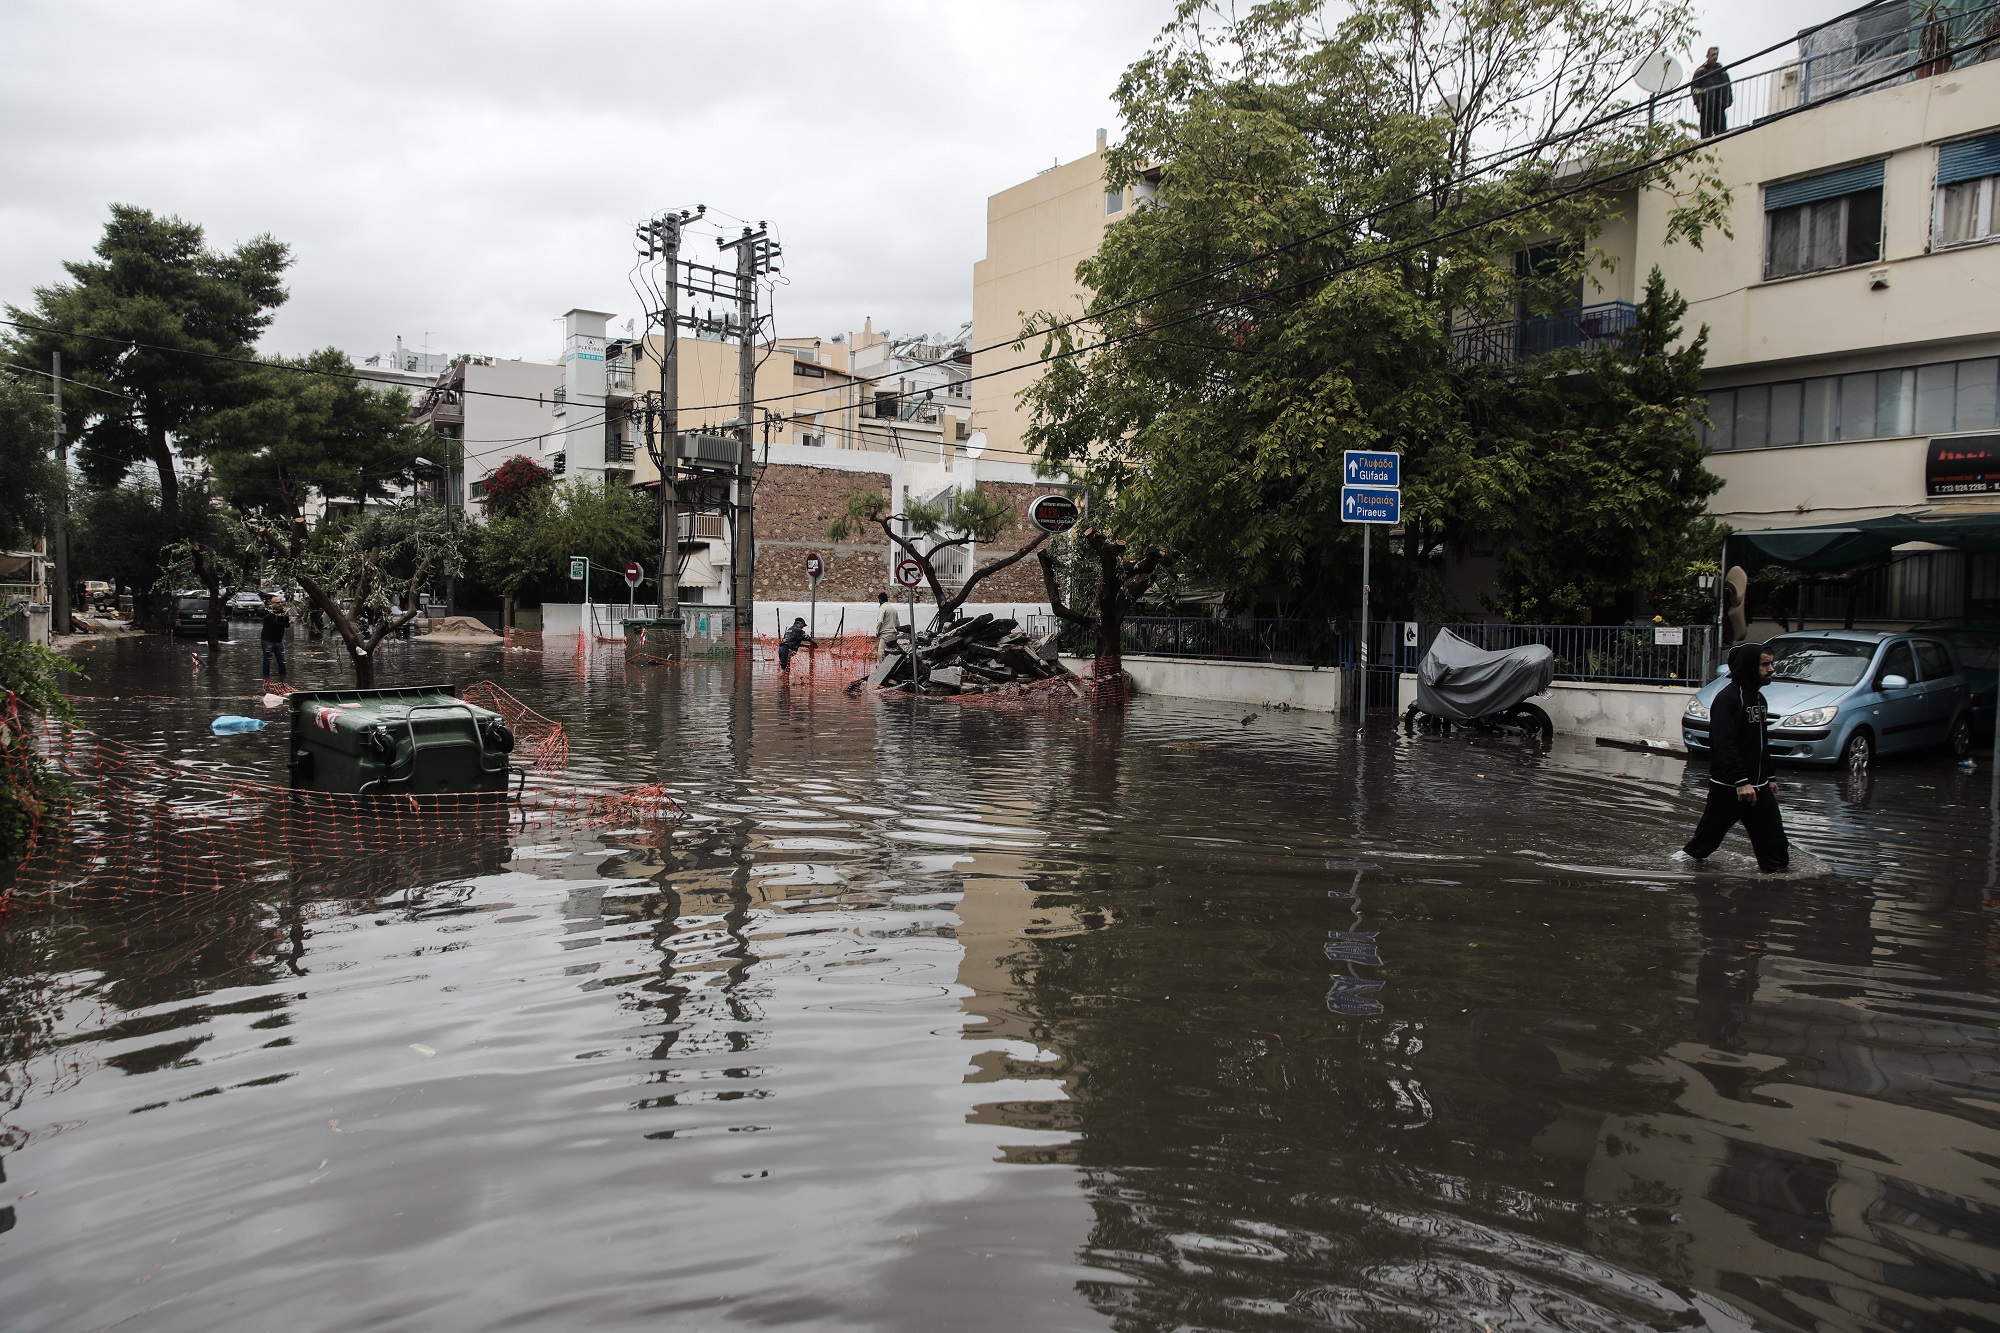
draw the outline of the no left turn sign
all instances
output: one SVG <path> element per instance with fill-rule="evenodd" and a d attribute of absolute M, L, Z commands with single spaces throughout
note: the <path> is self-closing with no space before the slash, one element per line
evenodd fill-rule
<path fill-rule="evenodd" d="M 922 565 L 916 560 L 906 556 L 899 560 L 895 569 L 895 577 L 898 584 L 906 588 L 915 588 L 922 582 L 923 574 Z"/>

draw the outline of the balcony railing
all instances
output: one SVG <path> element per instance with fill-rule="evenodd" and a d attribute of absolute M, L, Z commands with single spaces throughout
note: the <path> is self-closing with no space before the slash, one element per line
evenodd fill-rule
<path fill-rule="evenodd" d="M 607 389 L 611 391 L 631 391 L 634 386 L 634 369 L 626 365 L 607 363 L 606 370 L 606 379 Z"/>
<path fill-rule="evenodd" d="M 1883 5 L 1838 19 L 1801 34 L 1798 55 L 1776 69 L 1734 77 L 1726 127 L 1744 127 L 1796 108 L 1889 87 L 2000 58 L 2000 4 L 1992 0 L 1960 0 L 1931 17 L 1912 17 L 1907 6 Z M 1674 97 L 1684 119 L 1695 119 L 1691 99 L 1685 90 Z"/>
<path fill-rule="evenodd" d="M 1632 302 L 1614 301 L 1574 308 L 1544 317 L 1465 326 L 1453 330 L 1454 354 L 1458 363 L 1516 363 L 1563 349 L 1591 350 L 1614 344 L 1618 335 L 1636 326 L 1637 307 Z"/>

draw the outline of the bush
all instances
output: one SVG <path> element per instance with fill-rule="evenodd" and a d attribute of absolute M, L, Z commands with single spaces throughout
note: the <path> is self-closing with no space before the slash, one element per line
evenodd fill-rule
<path fill-rule="evenodd" d="M 66 816 L 72 796 L 67 782 L 45 761 L 39 744 L 51 725 L 73 725 L 75 716 L 59 685 L 58 671 L 77 672 L 76 666 L 39 645 L 24 643 L 0 634 L 0 862 L 18 861 L 27 855 L 52 824 Z"/>

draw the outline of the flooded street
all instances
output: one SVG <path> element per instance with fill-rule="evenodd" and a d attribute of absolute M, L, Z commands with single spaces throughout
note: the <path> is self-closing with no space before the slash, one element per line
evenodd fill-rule
<path fill-rule="evenodd" d="M 1123 716 L 847 696 L 835 671 L 783 685 L 771 663 L 626 670 L 619 658 L 409 646 L 382 661 L 387 682 L 492 680 L 569 730 L 572 783 L 663 782 L 687 811 L 665 841 L 617 827 L 501 828 L 295 877 L 26 905 L 0 923 L 0 1306 L 9 1330 L 706 1329 L 2000 1330 L 2000 998 L 1988 780 L 1941 757 L 1883 763 L 1869 784 L 1787 773 L 1786 821 L 1818 869 L 1760 880 L 1739 830 L 1700 874 L 1670 860 L 1700 812 L 1702 773 L 1562 735 L 1550 753 L 1460 736 L 1405 738 L 1382 717 L 1362 740 L 1328 716 L 1142 698 Z M 219 674 L 194 674 L 186 647 L 134 639 L 84 654 L 83 723 L 169 761 L 282 783 L 285 731 L 211 737 L 211 716 L 257 711 L 254 645 L 228 645 Z M 346 684 L 343 664 L 299 649 L 293 684 Z"/>

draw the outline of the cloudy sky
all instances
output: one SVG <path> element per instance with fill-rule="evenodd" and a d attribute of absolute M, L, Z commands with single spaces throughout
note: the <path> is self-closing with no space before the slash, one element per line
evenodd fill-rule
<path fill-rule="evenodd" d="M 1116 128 L 1109 94 L 1170 13 L 1173 0 L 849 0 L 840 4 L 556 4 L 514 0 L 297 2 L 182 0 L 167 4 L 0 0 L 0 299 L 29 306 L 34 286 L 62 278 L 61 261 L 86 256 L 113 201 L 198 220 L 221 245 L 267 231 L 294 247 L 291 295 L 264 347 L 287 355 L 331 344 L 361 355 L 393 346 L 554 359 L 561 311 L 578 305 L 634 315 L 632 225 L 659 210 L 707 203 L 712 220 L 769 219 L 784 245 L 788 283 L 777 291 L 781 333 L 831 335 L 863 321 L 904 334 L 953 328 L 970 316 L 972 263 L 983 255 L 985 199 L 1047 166 L 1089 152 L 1097 126 Z M 1701 0 L 1705 34 L 1731 58 L 1851 7 L 1849 0 Z"/>

